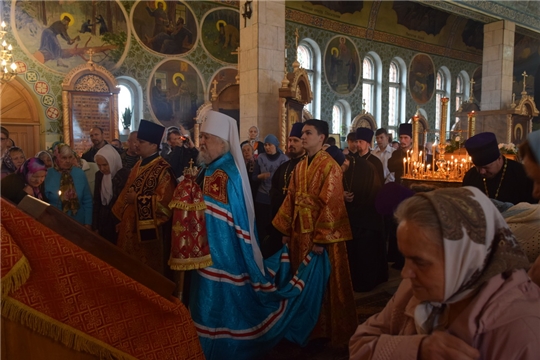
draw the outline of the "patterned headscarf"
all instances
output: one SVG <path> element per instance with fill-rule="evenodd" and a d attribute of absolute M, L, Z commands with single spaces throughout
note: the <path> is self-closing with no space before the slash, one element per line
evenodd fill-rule
<path fill-rule="evenodd" d="M 45 154 L 45 155 L 49 157 L 51 161 L 51 163 L 53 163 L 53 159 L 51 153 L 49 151 L 43 150 L 39 152 L 35 155 L 36 158 L 40 158 L 41 160 L 41 156 Z"/>
<path fill-rule="evenodd" d="M 111 200 L 113 196 L 113 189 L 112 180 L 116 174 L 122 167 L 122 163 L 121 158 L 117 150 L 110 144 L 107 144 L 98 151 L 94 157 L 94 161 L 96 161 L 96 156 L 102 156 L 106 160 L 109 166 L 110 172 L 109 174 L 104 174 L 101 185 L 101 200 L 103 205 L 107 205 Z"/>
<path fill-rule="evenodd" d="M 468 186 L 460 188 L 441 189 L 430 192 L 416 194 L 427 198 L 434 208 L 442 228 L 445 265 L 445 289 L 444 298 L 441 303 L 433 302 L 423 302 L 416 307 L 414 314 L 417 331 L 422 334 L 430 333 L 439 325 L 443 325 L 447 318 L 447 304 L 455 303 L 466 298 L 492 277 L 503 273 L 508 274 L 517 269 L 526 269 L 529 264 L 528 259 L 519 246 L 514 236 L 500 213 L 490 200 L 477 188 Z"/>
<path fill-rule="evenodd" d="M 5 155 L 3 159 L 3 163 L 11 173 L 15 173 L 18 170 L 14 163 L 11 156 L 12 152 L 21 152 L 25 158 L 26 158 L 22 149 L 16 146 L 12 146 L 14 147 L 9 148 Z"/>
<path fill-rule="evenodd" d="M 22 174 L 24 178 L 26 185 L 30 185 L 29 180 L 34 173 L 41 171 L 47 171 L 47 168 L 43 162 L 43 161 L 38 158 L 28 158 L 24 163 L 17 171 L 18 174 Z M 43 200 L 43 197 L 41 193 L 40 187 L 32 187 L 34 195 L 33 196 L 39 199 Z"/>
<path fill-rule="evenodd" d="M 68 169 L 61 169 L 58 162 L 60 157 L 60 153 L 61 149 L 65 147 L 70 147 L 64 143 L 58 143 L 54 148 L 54 154 L 53 158 L 54 162 L 54 169 L 60 173 L 61 177 L 59 187 L 59 196 L 62 206 L 62 211 L 67 214 L 70 210 L 75 215 L 80 207 L 80 205 L 74 183 L 73 179 L 71 174 L 72 166 Z"/>

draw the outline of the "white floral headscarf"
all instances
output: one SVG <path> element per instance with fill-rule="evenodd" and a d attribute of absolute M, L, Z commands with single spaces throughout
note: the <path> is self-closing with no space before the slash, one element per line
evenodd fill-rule
<path fill-rule="evenodd" d="M 488 280 L 498 274 L 509 273 L 516 269 L 526 268 L 529 264 L 527 258 L 521 249 L 501 214 L 486 195 L 476 188 L 468 186 L 460 188 L 441 189 L 430 192 L 416 194 L 427 198 L 434 208 L 442 228 L 445 265 L 445 289 L 444 298 L 441 303 L 433 302 L 423 302 L 416 307 L 414 317 L 418 333 L 430 333 L 445 320 L 446 305 L 460 301 L 470 295 Z"/>

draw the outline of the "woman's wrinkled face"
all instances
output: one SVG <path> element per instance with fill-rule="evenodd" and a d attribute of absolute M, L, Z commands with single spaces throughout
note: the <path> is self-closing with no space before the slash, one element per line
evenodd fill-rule
<path fill-rule="evenodd" d="M 102 156 L 96 156 L 95 159 L 95 161 L 98 167 L 100 172 L 101 172 L 105 175 L 107 175 L 111 173 L 109 165 L 106 159 Z"/>
<path fill-rule="evenodd" d="M 76 160 L 73 154 L 66 155 L 60 154 L 58 158 L 58 165 L 61 170 L 69 170 L 74 164 L 75 163 L 76 165 Z"/>
<path fill-rule="evenodd" d="M 440 302 L 444 301 L 445 288 L 444 253 L 440 236 L 433 231 L 420 227 L 413 222 L 407 221 L 402 221 L 399 225 L 397 230 L 398 248 L 405 258 L 405 264 L 402 270 L 401 275 L 403 279 L 409 279 L 411 282 L 413 294 L 419 301 L 429 301 Z"/>
<path fill-rule="evenodd" d="M 23 153 L 19 151 L 14 151 L 10 153 L 10 154 L 12 161 L 16 168 L 18 169 L 22 166 L 26 159 Z"/>
<path fill-rule="evenodd" d="M 253 148 L 249 145 L 244 145 L 242 148 L 242 152 L 244 160 L 247 161 L 251 160 L 253 157 Z"/>
<path fill-rule="evenodd" d="M 45 179 L 47 173 L 45 170 L 41 170 L 32 174 L 31 176 L 27 178 L 28 184 L 29 185 L 33 187 L 38 187 L 42 184 Z"/>
<path fill-rule="evenodd" d="M 49 168 L 53 166 L 51 157 L 43 153 L 39 158 L 41 160 L 42 160 L 46 167 Z"/>
<path fill-rule="evenodd" d="M 251 127 L 249 130 L 249 138 L 252 140 L 256 139 L 258 135 L 258 129 L 255 127 Z"/>
<path fill-rule="evenodd" d="M 275 145 L 270 143 L 265 143 L 264 146 L 265 152 L 270 155 L 271 155 L 275 154 L 277 150 Z"/>

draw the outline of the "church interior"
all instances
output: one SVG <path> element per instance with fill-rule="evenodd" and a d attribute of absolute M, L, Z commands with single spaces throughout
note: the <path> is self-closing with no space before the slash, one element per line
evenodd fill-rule
<path fill-rule="evenodd" d="M 282 150 L 287 150 L 287 137 L 294 123 L 316 118 L 325 121 L 339 148 L 347 148 L 347 135 L 359 128 L 386 129 L 391 139 L 399 141 L 400 124 L 413 123 L 414 151 L 445 148 L 447 158 L 468 160 L 462 149 L 466 140 L 476 133 L 493 132 L 508 158 L 518 159 L 517 150 L 531 132 L 540 130 L 540 8 L 537 1 L 475 1 L 471 0 L 403 1 L 175 0 L 138 1 L 6 0 L 0 3 L 2 71 L 0 75 L 0 122 L 9 132 L 9 137 L 28 157 L 66 142 L 80 157 L 92 144 L 90 129 L 100 126 L 107 142 L 118 139 L 126 146 L 130 132 L 138 130 L 142 120 L 180 129 L 198 146 L 200 129 L 211 109 L 236 119 L 240 141 L 247 140 L 250 128 L 258 127 L 260 141 L 270 134 L 276 135 Z M 191 329 L 189 314 L 180 302 L 170 303 L 175 283 L 135 262 L 110 243 L 92 244 L 99 237 L 58 211 L 26 200 L 17 205 L 2 199 L 2 359 L 202 358 L 195 330 Z M 358 318 L 363 320 L 381 310 L 399 285 L 399 271 L 390 268 L 390 280 L 367 293 L 355 293 Z M 347 350 L 334 351 L 311 344 L 306 350 L 280 343 L 267 359 L 347 359 Z M 144 322 L 149 330 L 159 326 L 169 334 L 160 340 L 159 331 L 135 336 L 119 347 L 98 339 L 115 339 L 114 326 L 101 327 L 99 311 L 108 323 Z M 15 291 L 22 286 L 46 293 L 48 283 L 60 288 L 75 272 L 80 283 L 67 295 L 69 308 L 60 308 L 50 301 Z M 434 164 L 422 163 L 422 171 L 407 166 L 402 182 L 408 186 L 427 187 L 438 181 Z M 16 244 L 39 236 L 65 257 L 40 258 L 40 246 Z M 449 167 L 445 181 L 459 183 L 464 175 L 457 166 L 454 174 Z M 75 288 L 89 286 L 94 293 L 85 300 Z M 98 295 L 101 286 L 116 294 L 114 299 Z M 67 325 L 56 319 L 70 312 L 76 314 Z M 134 299 L 130 308 L 121 300 Z"/>

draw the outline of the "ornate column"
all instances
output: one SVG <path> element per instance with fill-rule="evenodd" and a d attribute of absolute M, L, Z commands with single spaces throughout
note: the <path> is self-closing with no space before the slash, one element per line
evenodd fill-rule
<path fill-rule="evenodd" d="M 240 7 L 243 18 L 240 25 L 245 25 L 240 31 L 240 49 L 238 66 L 240 79 L 240 140 L 246 138 L 250 126 L 255 125 L 259 127 L 261 139 L 271 132 L 279 137 L 280 125 L 280 111 L 278 90 L 281 86 L 281 81 L 283 77 L 283 61 L 285 54 L 285 0 L 261 1 L 248 1 L 248 5 L 245 5 L 246 1 L 241 1 Z M 251 12 L 248 16 L 247 8 L 251 8 Z"/>

